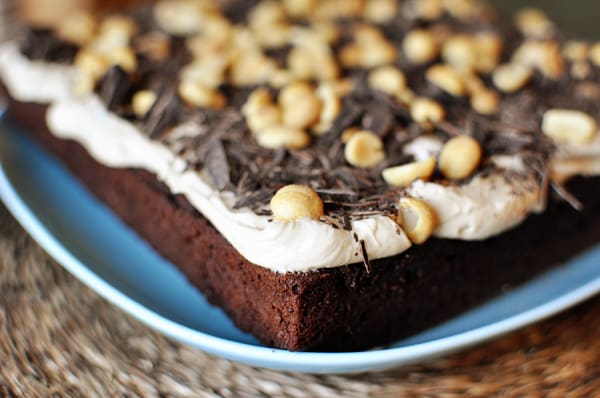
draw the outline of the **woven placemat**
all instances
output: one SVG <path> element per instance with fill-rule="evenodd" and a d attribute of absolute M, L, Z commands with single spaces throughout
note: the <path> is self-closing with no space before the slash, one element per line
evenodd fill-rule
<path fill-rule="evenodd" d="M 210 356 L 172 341 L 153 331 L 105 301 L 66 272 L 45 254 L 0 205 L 0 397 L 101 397 L 124 396 L 163 397 L 246 397 L 263 396 L 302 397 L 431 396 L 526 396 L 587 397 L 600 392 L 600 297 L 557 317 L 496 341 L 459 354 L 422 365 L 382 372 L 348 376 L 316 376 L 257 369 Z"/>

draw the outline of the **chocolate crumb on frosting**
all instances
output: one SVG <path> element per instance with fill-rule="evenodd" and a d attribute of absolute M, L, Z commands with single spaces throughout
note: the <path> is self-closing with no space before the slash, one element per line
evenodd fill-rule
<path fill-rule="evenodd" d="M 536 28 L 527 15 L 518 17 L 516 27 L 500 31 L 489 8 L 468 0 L 450 2 L 435 12 L 420 1 L 322 1 L 305 8 L 306 2 L 228 1 L 217 3 L 199 0 L 167 0 L 128 14 L 95 18 L 97 35 L 87 43 L 72 44 L 59 36 L 31 29 L 20 47 L 28 58 L 75 64 L 110 110 L 140 127 L 151 139 L 161 141 L 187 162 L 186 168 L 203 169 L 216 189 L 236 193 L 236 208 L 249 207 L 259 214 L 269 214 L 268 202 L 277 190 L 292 183 L 314 188 L 325 204 L 325 221 L 348 230 L 352 220 L 379 215 L 394 216 L 407 188 L 390 186 L 381 176 L 385 169 L 418 161 L 404 148 L 420 136 L 432 136 L 444 143 L 456 136 L 469 135 L 481 146 L 483 159 L 466 177 L 452 180 L 436 170 L 430 180 L 443 185 L 464 185 L 476 177 L 499 173 L 522 190 L 546 190 L 546 184 L 577 209 L 580 204 L 557 182 L 549 182 L 548 165 L 557 143 L 541 130 L 540 123 L 546 111 L 556 108 L 578 109 L 597 120 L 600 116 L 597 104 L 600 94 L 597 66 L 586 57 L 586 44 L 565 46 L 565 57 L 560 50 L 564 40 L 555 31 Z M 367 167 L 352 166 L 344 154 L 348 139 L 358 131 L 370 132 L 381 141 L 381 154 Z M 156 94 L 156 99 L 145 114 L 136 114 L 131 105 L 134 94 L 142 91 Z M 497 154 L 520 157 L 526 169 L 519 171 L 503 169 L 488 160 Z M 171 24 L 177 13 L 191 13 L 183 26 Z M 79 62 L 83 53 L 90 56 L 88 63 Z M 133 50 L 134 59 L 126 57 Z"/>

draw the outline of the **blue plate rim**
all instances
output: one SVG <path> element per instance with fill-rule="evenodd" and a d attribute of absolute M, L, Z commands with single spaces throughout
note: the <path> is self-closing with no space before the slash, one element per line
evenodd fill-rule
<path fill-rule="evenodd" d="M 145 324 L 163 334 L 216 356 L 254 366 L 279 370 L 294 371 L 318 374 L 338 374 L 380 370 L 414 363 L 452 353 L 508 333 L 549 317 L 589 299 L 600 291 L 600 278 L 595 279 L 553 300 L 500 321 L 464 332 L 430 341 L 401 347 L 394 347 L 369 351 L 336 353 L 294 352 L 247 344 L 218 337 L 184 326 L 148 309 L 105 281 L 69 252 L 67 248 L 49 232 L 13 187 L 0 158 L 0 197 L 8 209 L 28 233 L 61 265 L 78 279 L 101 296 Z"/>

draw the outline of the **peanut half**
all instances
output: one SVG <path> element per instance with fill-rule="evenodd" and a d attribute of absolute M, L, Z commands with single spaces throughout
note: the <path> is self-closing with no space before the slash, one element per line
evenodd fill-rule
<path fill-rule="evenodd" d="M 588 114 L 578 111 L 562 109 L 551 109 L 544 114 L 542 122 L 542 131 L 556 141 L 580 144 L 589 142 L 596 136 L 598 128 L 596 121 Z"/>
<path fill-rule="evenodd" d="M 438 223 L 438 217 L 434 210 L 426 203 L 420 200 L 413 198 L 401 198 L 399 202 L 398 222 L 402 227 L 411 241 L 416 244 L 422 244 L 426 242 L 433 233 Z"/>
<path fill-rule="evenodd" d="M 369 168 L 375 166 L 385 159 L 384 144 L 380 137 L 369 131 L 358 131 L 351 135 L 346 144 L 344 153 L 346 161 L 353 166 L 361 168 Z"/>
<path fill-rule="evenodd" d="M 502 91 L 508 93 L 514 93 L 522 88 L 530 81 L 533 76 L 531 68 L 520 64 L 511 63 L 507 64 L 501 65 L 493 72 L 492 79 L 495 86 Z"/>
<path fill-rule="evenodd" d="M 426 75 L 427 80 L 444 91 L 454 96 L 462 96 L 466 94 L 466 87 L 463 79 L 456 69 L 448 65 L 440 64 L 431 67 L 427 70 Z"/>
<path fill-rule="evenodd" d="M 265 128 L 262 130 L 256 133 L 256 139 L 258 144 L 264 148 L 275 149 L 282 148 L 282 147 L 290 149 L 301 149 L 307 147 L 310 143 L 310 136 L 306 131 L 288 126 L 274 125 Z"/>
<path fill-rule="evenodd" d="M 429 180 L 435 169 L 436 163 L 435 158 L 430 158 L 425 160 L 385 169 L 382 173 L 383 179 L 390 185 L 397 187 L 406 187 L 418 179 Z"/>

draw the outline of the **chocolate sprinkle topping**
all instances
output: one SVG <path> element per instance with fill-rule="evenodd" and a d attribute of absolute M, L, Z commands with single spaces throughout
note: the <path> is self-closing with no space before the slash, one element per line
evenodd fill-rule
<path fill-rule="evenodd" d="M 533 178 L 538 186 L 548 184 L 548 162 L 555 149 L 554 143 L 540 131 L 539 121 L 546 110 L 557 106 L 582 110 L 600 119 L 598 70 L 585 79 L 575 82 L 568 74 L 555 81 L 537 74 L 527 86 L 513 94 L 502 94 L 498 112 L 487 116 L 475 114 L 467 98 L 451 96 L 428 82 L 424 75 L 428 66 L 410 64 L 401 50 L 406 33 L 416 28 L 445 31 L 449 34 L 501 33 L 487 11 L 463 21 L 446 14 L 434 21 L 406 16 L 401 5 L 396 16 L 379 25 L 380 30 L 399 52 L 394 65 L 402 70 L 412 91 L 420 96 L 426 96 L 441 103 L 446 113 L 446 120 L 431 124 L 413 123 L 409 107 L 391 96 L 371 88 L 367 82 L 367 72 L 358 68 L 342 68 L 341 77 L 353 82 L 355 88 L 342 98 L 341 110 L 326 133 L 312 138 L 312 144 L 306 149 L 267 149 L 258 145 L 246 122 L 241 110 L 249 95 L 257 86 L 236 86 L 226 79 L 215 89 L 227 100 L 228 108 L 220 111 L 191 105 L 181 99 L 178 90 L 181 70 L 194 59 L 184 37 L 165 34 L 151 18 L 150 7 L 129 15 L 140 28 L 132 40 L 139 67 L 130 75 L 118 66 L 111 67 L 97 84 L 97 92 L 110 110 L 138 125 L 149 138 L 163 142 L 186 161 L 188 169 L 203 169 L 216 189 L 236 193 L 236 208 L 249 207 L 259 214 L 268 214 L 267 205 L 275 191 L 287 184 L 302 184 L 314 188 L 324 200 L 327 220 L 349 231 L 353 220 L 376 215 L 392 215 L 396 213 L 397 199 L 405 194 L 403 189 L 391 187 L 382 180 L 381 173 L 384 168 L 412 162 L 414 158 L 404 152 L 405 144 L 424 134 L 436 136 L 443 142 L 454 136 L 466 134 L 472 136 L 482 145 L 485 157 L 500 154 L 521 156 L 529 169 L 521 174 L 498 169 L 484 161 L 473 177 L 497 172 L 527 189 Z M 364 169 L 349 166 L 344 156 L 343 133 L 350 128 L 367 129 L 383 139 L 386 159 L 375 167 Z M 23 53 L 30 58 L 56 62 L 71 63 L 78 49 L 47 31 L 30 30 L 21 45 Z M 223 14 L 233 23 L 243 24 L 258 1 L 225 0 L 221 2 Z M 331 45 L 331 51 L 337 52 L 352 41 L 352 34 L 361 23 L 351 16 L 331 20 L 342 33 Z M 153 90 L 159 97 L 144 117 L 132 115 L 130 102 L 133 94 L 141 90 Z M 506 28 L 502 61 L 508 61 L 512 52 L 525 38 L 515 30 Z M 154 59 L 145 46 L 155 36 L 167 37 L 169 54 L 163 58 Z M 290 44 L 263 50 L 264 55 L 280 67 L 285 67 L 291 48 Z M 578 202 L 559 186 L 553 185 L 555 192 L 579 209 Z M 438 173 L 432 178 L 443 185 L 462 184 L 470 181 L 447 181 Z M 364 242 L 360 243 L 367 271 L 369 264 Z M 309 26 L 311 22 L 301 18 L 292 22 L 303 27 Z M 486 86 L 493 87 L 488 74 L 480 77 Z M 573 91 L 591 93 L 595 87 L 598 96 L 578 95 Z M 265 85 L 276 97 L 280 89 Z"/>
<path fill-rule="evenodd" d="M 220 190 L 232 190 L 232 184 L 230 178 L 230 171 L 224 146 L 221 140 L 216 139 L 209 145 L 205 162 L 204 167 L 211 179 L 215 187 Z"/>
<path fill-rule="evenodd" d="M 68 64 L 72 62 L 78 50 L 76 46 L 69 43 L 52 34 L 51 30 L 45 29 L 28 28 L 21 43 L 21 52 L 31 60 L 42 60 L 52 62 Z"/>

